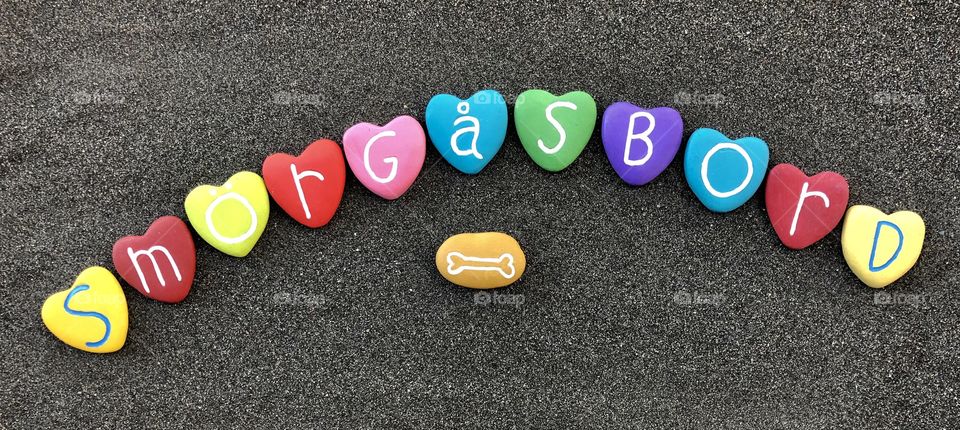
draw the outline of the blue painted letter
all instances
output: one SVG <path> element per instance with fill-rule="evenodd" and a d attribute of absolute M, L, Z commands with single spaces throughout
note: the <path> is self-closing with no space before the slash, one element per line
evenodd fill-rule
<path fill-rule="evenodd" d="M 887 221 L 879 221 L 877 225 L 871 251 L 868 267 L 871 272 L 878 272 L 883 270 L 889 266 L 898 256 L 902 248 L 904 240 L 904 236 L 900 228 L 894 223 Z M 897 248 L 891 257 L 883 264 L 879 267 L 875 266 L 875 261 L 877 248 L 881 232 L 883 226 L 887 226 L 894 229 L 899 236 Z"/>
<path fill-rule="evenodd" d="M 100 340 L 93 342 L 88 342 L 85 344 L 89 347 L 94 348 L 102 346 L 109 338 L 111 330 L 111 325 L 109 319 L 101 313 L 96 312 L 78 311 L 70 308 L 69 303 L 75 294 L 82 291 L 88 290 L 91 286 L 84 284 L 75 287 L 70 291 L 64 301 L 64 308 L 67 313 L 74 316 L 87 317 L 92 317 L 100 319 L 105 325 L 105 334 Z"/>

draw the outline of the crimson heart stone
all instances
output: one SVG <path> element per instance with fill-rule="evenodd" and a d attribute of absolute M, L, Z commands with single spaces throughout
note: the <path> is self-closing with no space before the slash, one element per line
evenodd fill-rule
<path fill-rule="evenodd" d="M 792 249 L 802 249 L 822 239 L 838 225 L 845 212 L 849 197 L 848 183 L 843 176 L 834 172 L 822 172 L 809 178 L 798 168 L 789 164 L 779 164 L 769 172 L 765 193 L 767 213 L 778 236 L 785 246 Z"/>
<path fill-rule="evenodd" d="M 269 194 L 286 213 L 303 225 L 314 228 L 326 225 L 334 215 L 341 201 L 345 183 L 345 166 L 343 154 L 338 144 L 329 139 L 321 139 L 312 143 L 297 157 L 288 154 L 280 153 L 271 155 L 264 160 L 262 169 L 264 181 Z"/>
<path fill-rule="evenodd" d="M 121 278 L 145 296 L 165 303 L 178 303 L 188 295 L 195 275 L 196 263 L 196 255 L 194 243 L 189 229 L 180 218 L 173 216 L 163 216 L 154 221 L 143 236 L 126 236 L 116 241 L 113 247 L 112 255 L 113 263 Z"/>

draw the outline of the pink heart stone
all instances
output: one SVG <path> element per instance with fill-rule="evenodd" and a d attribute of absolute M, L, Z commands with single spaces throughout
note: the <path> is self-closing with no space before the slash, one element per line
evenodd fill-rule
<path fill-rule="evenodd" d="M 388 200 L 396 199 L 405 193 L 413 183 L 423 166 L 426 146 L 424 130 L 418 121 L 410 116 L 399 116 L 383 126 L 366 123 L 360 123 L 351 127 L 344 133 L 343 142 L 346 159 L 353 173 L 363 185 L 374 193 Z"/>

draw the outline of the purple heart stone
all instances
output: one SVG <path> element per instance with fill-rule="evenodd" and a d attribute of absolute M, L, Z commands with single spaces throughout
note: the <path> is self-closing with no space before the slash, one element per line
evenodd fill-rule
<path fill-rule="evenodd" d="M 628 102 L 618 102 L 611 105 L 605 110 L 602 121 L 602 139 L 607 156 L 614 169 L 621 178 L 630 185 L 642 185 L 651 181 L 664 171 L 677 154 L 681 141 L 683 129 L 683 121 L 678 111 L 668 107 L 659 107 L 651 109 L 643 109 Z"/>

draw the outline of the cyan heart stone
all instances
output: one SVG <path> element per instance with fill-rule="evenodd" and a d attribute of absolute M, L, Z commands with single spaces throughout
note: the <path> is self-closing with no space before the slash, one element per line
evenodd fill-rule
<path fill-rule="evenodd" d="M 742 205 L 753 196 L 764 179 L 769 160 L 769 149 L 764 141 L 755 137 L 746 137 L 734 140 L 728 138 L 717 130 L 700 127 L 688 139 L 684 162 L 686 180 L 697 197 L 711 211 L 722 213 L 731 211 Z"/>
<path fill-rule="evenodd" d="M 440 94 L 433 97 L 428 104 L 425 113 L 428 132 L 432 142 L 444 158 L 454 167 L 464 173 L 475 174 L 482 170 L 492 159 L 502 145 L 507 131 L 507 106 L 500 93 L 494 90 L 484 90 L 476 93 L 466 100 L 462 100 L 450 94 Z"/>

